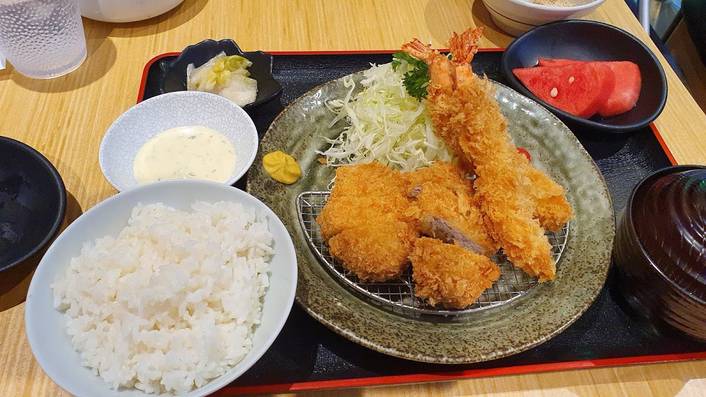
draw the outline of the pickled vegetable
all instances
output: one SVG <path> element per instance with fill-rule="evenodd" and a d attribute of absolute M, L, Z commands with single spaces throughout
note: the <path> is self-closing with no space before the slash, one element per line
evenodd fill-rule
<path fill-rule="evenodd" d="M 239 55 L 226 56 L 223 52 L 196 69 L 193 64 L 188 65 L 187 70 L 187 89 L 191 90 L 208 92 L 220 95 L 228 98 L 240 106 L 246 105 L 255 101 L 257 94 L 257 81 L 249 77 L 250 73 L 247 68 L 253 64 L 247 59 Z"/>

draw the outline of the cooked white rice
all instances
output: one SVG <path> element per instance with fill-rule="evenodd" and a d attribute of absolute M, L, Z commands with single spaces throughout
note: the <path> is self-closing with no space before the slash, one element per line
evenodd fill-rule
<path fill-rule="evenodd" d="M 92 369 L 114 388 L 133 387 L 149 393 L 185 393 L 221 375 L 244 358 L 252 346 L 252 334 L 261 317 L 262 301 L 269 283 L 267 262 L 273 253 L 273 240 L 265 218 L 245 211 L 240 204 L 227 202 L 211 203 L 197 202 L 192 205 L 193 212 L 180 211 L 160 204 L 142 205 L 135 207 L 126 227 L 115 237 L 104 237 L 85 244 L 79 256 L 72 259 L 67 272 L 52 285 L 57 309 L 65 312 L 68 333 L 85 366 Z"/>

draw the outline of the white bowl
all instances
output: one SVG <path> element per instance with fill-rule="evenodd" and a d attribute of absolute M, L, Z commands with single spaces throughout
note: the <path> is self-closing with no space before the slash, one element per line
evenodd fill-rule
<path fill-rule="evenodd" d="M 162 14 L 174 8 L 183 2 L 183 0 L 79 0 L 80 8 L 82 16 L 92 19 L 107 22 L 115 22 L 117 23 L 138 21 L 148 19 Z"/>
<path fill-rule="evenodd" d="M 256 157 L 259 142 L 257 130 L 252 120 L 244 110 L 231 101 L 219 95 L 194 91 L 180 91 L 160 95 L 146 100 L 134 106 L 121 115 L 109 128 L 103 138 L 99 152 L 99 161 L 102 171 L 108 182 L 118 190 L 123 191 L 139 186 L 133 174 L 133 162 L 139 150 L 150 138 L 167 129 L 184 126 L 200 125 L 211 128 L 224 134 L 234 146 L 236 157 L 236 164 L 231 177 L 225 184 L 232 185 L 246 173 Z"/>
<path fill-rule="evenodd" d="M 602 4 L 606 0 L 592 0 L 580 5 L 569 7 L 563 7 L 544 5 L 533 3 L 528 0 L 482 0 L 493 20 L 498 27 L 510 35 L 517 36 L 537 26 L 554 21 L 567 19 L 578 18 L 586 15 Z"/>
<path fill-rule="evenodd" d="M 81 366 L 79 354 L 73 349 L 66 331 L 64 314 L 54 309 L 51 285 L 57 277 L 65 272 L 71 258 L 79 254 L 83 243 L 107 235 L 116 235 L 126 224 L 133 207 L 139 203 L 146 204 L 160 202 L 178 209 L 187 210 L 194 201 L 229 201 L 241 203 L 245 209 L 257 211 L 267 217 L 274 240 L 275 253 L 270 262 L 270 285 L 265 295 L 261 323 L 254 332 L 252 348 L 243 360 L 226 373 L 200 388 L 191 392 L 186 396 L 200 396 L 212 393 L 231 382 L 247 370 L 265 353 L 281 330 L 291 309 L 295 294 L 297 278 L 296 254 L 288 231 L 276 215 L 264 204 L 252 196 L 240 190 L 217 183 L 204 181 L 164 181 L 121 193 L 102 202 L 79 217 L 51 245 L 36 269 L 29 288 L 25 310 L 26 332 L 34 356 L 46 374 L 63 389 L 76 396 L 133 397 L 148 395 L 138 390 L 111 390 L 109 385 L 87 368 Z"/>

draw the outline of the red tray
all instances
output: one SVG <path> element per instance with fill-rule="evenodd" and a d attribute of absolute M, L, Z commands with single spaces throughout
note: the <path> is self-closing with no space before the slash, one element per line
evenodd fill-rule
<path fill-rule="evenodd" d="M 322 370 L 315 375 L 291 373 L 278 376 L 276 372 L 287 365 L 278 353 L 296 346 L 296 336 L 281 335 L 270 350 L 251 371 L 215 394 L 219 396 L 246 395 L 261 393 L 300 392 L 331 389 L 456 380 L 461 379 L 567 370 L 706 359 L 706 345 L 691 341 L 664 329 L 657 329 L 635 316 L 615 292 L 610 277 L 607 286 L 584 317 L 596 315 L 596 319 L 580 319 L 556 338 L 530 351 L 493 362 L 462 366 L 451 366 L 420 364 L 381 355 L 354 344 L 326 329 L 309 317 L 300 308 L 295 307 L 285 327 L 306 328 L 313 336 L 323 341 L 318 346 L 329 354 L 328 361 L 336 357 L 343 363 L 353 355 L 367 357 L 347 370 L 332 371 Z M 620 210 L 632 186 L 643 176 L 667 165 L 676 163 L 657 128 L 651 123 L 649 130 L 606 140 L 601 137 L 577 135 L 597 162 L 608 182 L 616 209 Z M 324 70 L 326 65 L 339 68 L 338 73 L 348 74 L 351 68 L 363 69 L 369 62 L 382 62 L 392 50 L 364 51 L 270 52 L 274 57 L 274 74 L 295 73 L 313 65 Z M 590 357 L 580 353 L 563 352 L 575 348 L 572 344 L 590 343 L 593 337 L 595 347 L 605 335 L 589 336 L 594 324 L 615 323 L 617 318 L 622 322 L 621 327 L 608 331 L 608 338 L 617 337 L 616 346 L 632 346 L 628 349 L 605 347 L 603 352 Z M 145 65 L 137 101 L 156 95 L 154 82 L 159 78 L 160 64 L 178 56 L 178 51 L 155 56 Z M 492 78 L 503 79 L 497 75 L 497 64 L 503 48 L 482 49 L 473 64 L 478 66 Z M 278 103 L 269 109 L 252 115 L 262 134 L 283 105 Z M 639 162 L 644 169 L 626 179 L 623 171 L 616 179 L 615 187 L 611 185 L 612 170 L 621 168 L 621 161 L 628 164 Z M 282 103 L 287 103 L 302 93 L 284 83 Z M 374 369 L 364 368 L 366 360 L 385 362 Z M 378 367 L 399 368 L 398 373 L 390 374 Z M 330 346 L 340 347 L 341 353 L 331 353 Z M 323 81 L 337 77 L 318 74 Z M 321 80 L 310 84 L 317 85 Z"/>

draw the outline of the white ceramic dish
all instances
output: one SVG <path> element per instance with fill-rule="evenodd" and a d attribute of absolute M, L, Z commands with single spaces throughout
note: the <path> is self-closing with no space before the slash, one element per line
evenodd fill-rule
<path fill-rule="evenodd" d="M 92 19 L 107 22 L 113 22 L 117 23 L 138 21 L 148 19 L 162 14 L 174 8 L 185 0 L 80 0 L 80 8 L 82 16 Z"/>
<path fill-rule="evenodd" d="M 84 242 L 106 235 L 114 235 L 126 225 L 132 208 L 139 203 L 146 204 L 160 202 L 185 211 L 195 201 L 231 201 L 241 203 L 245 209 L 254 210 L 266 215 L 274 240 L 275 254 L 271 260 L 270 285 L 265 295 L 261 323 L 255 331 L 253 338 L 253 347 L 243 360 L 229 371 L 202 387 L 191 392 L 187 396 L 200 396 L 212 393 L 230 383 L 253 365 L 271 345 L 283 327 L 293 304 L 297 281 L 297 263 L 293 244 L 288 231 L 276 215 L 264 204 L 252 196 L 240 190 L 220 184 L 206 181 L 166 181 L 149 185 L 118 194 L 102 202 L 79 217 L 55 240 L 39 264 L 32 279 L 26 301 L 25 316 L 27 337 L 35 357 L 46 374 L 63 389 L 76 396 L 135 397 L 147 395 L 137 390 L 112 390 L 102 379 L 80 364 L 79 354 L 74 351 L 66 331 L 64 314 L 54 309 L 51 285 L 57 277 L 65 271 L 71 258 L 78 255 Z"/>
<path fill-rule="evenodd" d="M 528 0 L 482 0 L 490 14 L 492 19 L 499 28 L 511 35 L 518 36 L 539 25 L 559 20 L 577 18 L 579 18 L 586 15 L 602 4 L 606 0 L 590 0 L 583 4 L 570 7 L 562 7 L 545 5 L 533 3 Z"/>
<path fill-rule="evenodd" d="M 232 185 L 245 174 L 254 161 L 258 148 L 258 136 L 256 128 L 252 120 L 245 111 L 226 98 L 214 94 L 192 91 L 181 91 L 161 95 L 148 99 L 134 106 L 121 115 L 109 128 L 102 140 L 99 153 L 99 162 L 104 175 L 110 184 L 120 191 L 126 190 L 139 186 L 133 174 L 133 162 L 140 148 L 153 136 L 165 130 L 176 127 L 198 125 L 209 127 L 224 134 L 231 142 L 235 148 L 236 164 L 231 177 L 225 184 Z"/>

